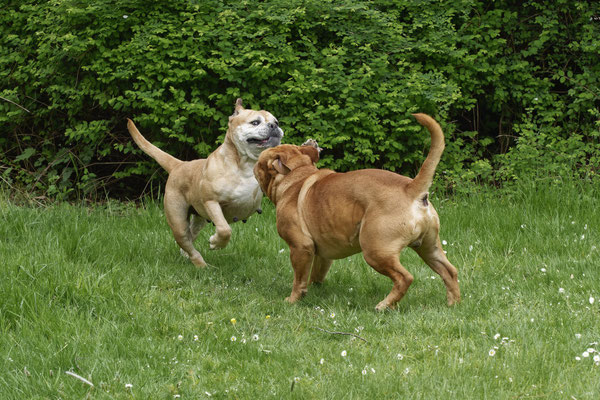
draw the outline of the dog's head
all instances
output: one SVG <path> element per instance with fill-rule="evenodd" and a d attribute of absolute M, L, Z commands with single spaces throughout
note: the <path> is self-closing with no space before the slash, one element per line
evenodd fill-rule
<path fill-rule="evenodd" d="M 254 174 L 262 190 L 272 202 L 276 203 L 275 192 L 280 183 L 291 171 L 304 166 L 313 166 L 319 159 L 319 147 L 315 141 L 310 141 L 301 146 L 289 145 L 285 144 L 265 150 L 260 156 L 254 168 Z"/>
<path fill-rule="evenodd" d="M 228 134 L 239 154 L 248 157 L 253 160 L 257 160 L 261 152 L 265 149 L 279 145 L 284 134 L 281 128 L 279 128 L 277 119 L 270 113 L 263 110 L 257 111 L 243 108 L 242 99 L 237 99 L 233 115 L 229 116 L 229 123 Z"/>

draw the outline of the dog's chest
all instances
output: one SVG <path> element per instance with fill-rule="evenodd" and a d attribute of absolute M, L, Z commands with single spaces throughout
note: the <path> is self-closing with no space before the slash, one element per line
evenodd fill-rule
<path fill-rule="evenodd" d="M 238 182 L 234 185 L 231 185 L 223 195 L 223 199 L 221 203 L 221 207 L 224 215 L 228 222 L 232 222 L 236 220 L 244 220 L 256 211 L 260 206 L 262 195 L 257 181 L 253 175 L 246 177 L 240 177 Z"/>

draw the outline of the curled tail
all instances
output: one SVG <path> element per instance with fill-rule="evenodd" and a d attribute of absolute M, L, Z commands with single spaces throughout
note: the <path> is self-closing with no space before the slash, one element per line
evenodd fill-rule
<path fill-rule="evenodd" d="M 136 127 L 132 120 L 128 119 L 127 127 L 135 143 L 147 154 L 153 158 L 168 172 L 169 172 L 178 165 L 182 163 L 182 161 L 164 152 L 144 138 Z"/>
<path fill-rule="evenodd" d="M 440 160 L 442 154 L 445 147 L 444 136 L 443 132 L 440 126 L 433 118 L 425 114 L 419 113 L 413 115 L 419 123 L 429 131 L 431 136 L 431 146 L 428 154 L 417 175 L 409 185 L 407 189 L 410 194 L 416 198 L 423 194 L 427 193 L 432 183 L 436 168 Z"/>

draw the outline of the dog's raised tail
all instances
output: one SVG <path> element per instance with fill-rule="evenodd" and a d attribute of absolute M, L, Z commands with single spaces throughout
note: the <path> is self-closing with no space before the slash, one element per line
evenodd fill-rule
<path fill-rule="evenodd" d="M 409 185 L 407 189 L 410 194 L 416 198 L 427 193 L 432 183 L 436 168 L 440 160 L 445 147 L 444 134 L 439 124 L 431 116 L 421 113 L 413 114 L 417 121 L 429 131 L 431 136 L 431 144 L 429 152 L 417 175 Z"/>
<path fill-rule="evenodd" d="M 155 146 L 143 137 L 131 119 L 127 119 L 128 123 L 127 124 L 128 129 L 134 141 L 143 151 L 154 159 L 168 172 L 169 172 L 178 165 L 182 163 L 182 161 L 166 153 Z"/>

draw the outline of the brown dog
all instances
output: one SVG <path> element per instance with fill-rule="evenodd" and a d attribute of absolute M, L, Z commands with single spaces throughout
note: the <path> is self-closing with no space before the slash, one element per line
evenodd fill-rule
<path fill-rule="evenodd" d="M 128 129 L 136 144 L 146 153 L 156 160 L 169 174 L 165 189 L 164 206 L 166 217 L 177 243 L 197 267 L 205 267 L 206 263 L 193 244 L 200 230 L 208 220 L 216 225 L 216 233 L 210 237 L 210 249 L 224 248 L 230 240 L 231 230 L 229 223 L 244 220 L 260 209 L 262 194 L 253 173 L 253 168 L 261 152 L 267 148 L 279 145 L 283 134 L 274 116 L 270 112 L 244 109 L 241 99 L 237 99 L 233 115 L 229 117 L 228 129 L 223 144 L 206 158 L 187 162 L 179 160 L 164 152 L 146 140 L 140 133 L 132 121 L 128 119 Z"/>
<path fill-rule="evenodd" d="M 438 123 L 426 114 L 413 114 L 418 122 L 429 130 L 431 135 L 431 149 L 416 178 L 412 179 L 387 171 L 371 169 L 340 173 L 325 169 L 319 170 L 313 165 L 319 158 L 317 146 L 301 146 L 283 145 L 266 150 L 260 156 L 254 171 L 262 190 L 276 206 L 277 231 L 290 247 L 290 257 L 294 273 L 293 289 L 286 301 L 293 303 L 306 294 L 308 282 L 323 282 L 333 260 L 343 258 L 362 251 L 366 262 L 378 272 L 387 276 L 393 281 L 393 288 L 387 297 L 376 306 L 377 311 L 392 307 L 403 297 L 414 277 L 399 263 L 399 253 L 407 246 L 413 248 L 426 263 L 443 278 L 447 291 L 447 301 L 450 306 L 460 300 L 456 268 L 448 261 L 442 249 L 439 237 L 439 218 L 428 198 L 428 191 L 444 148 L 444 135 Z"/>

